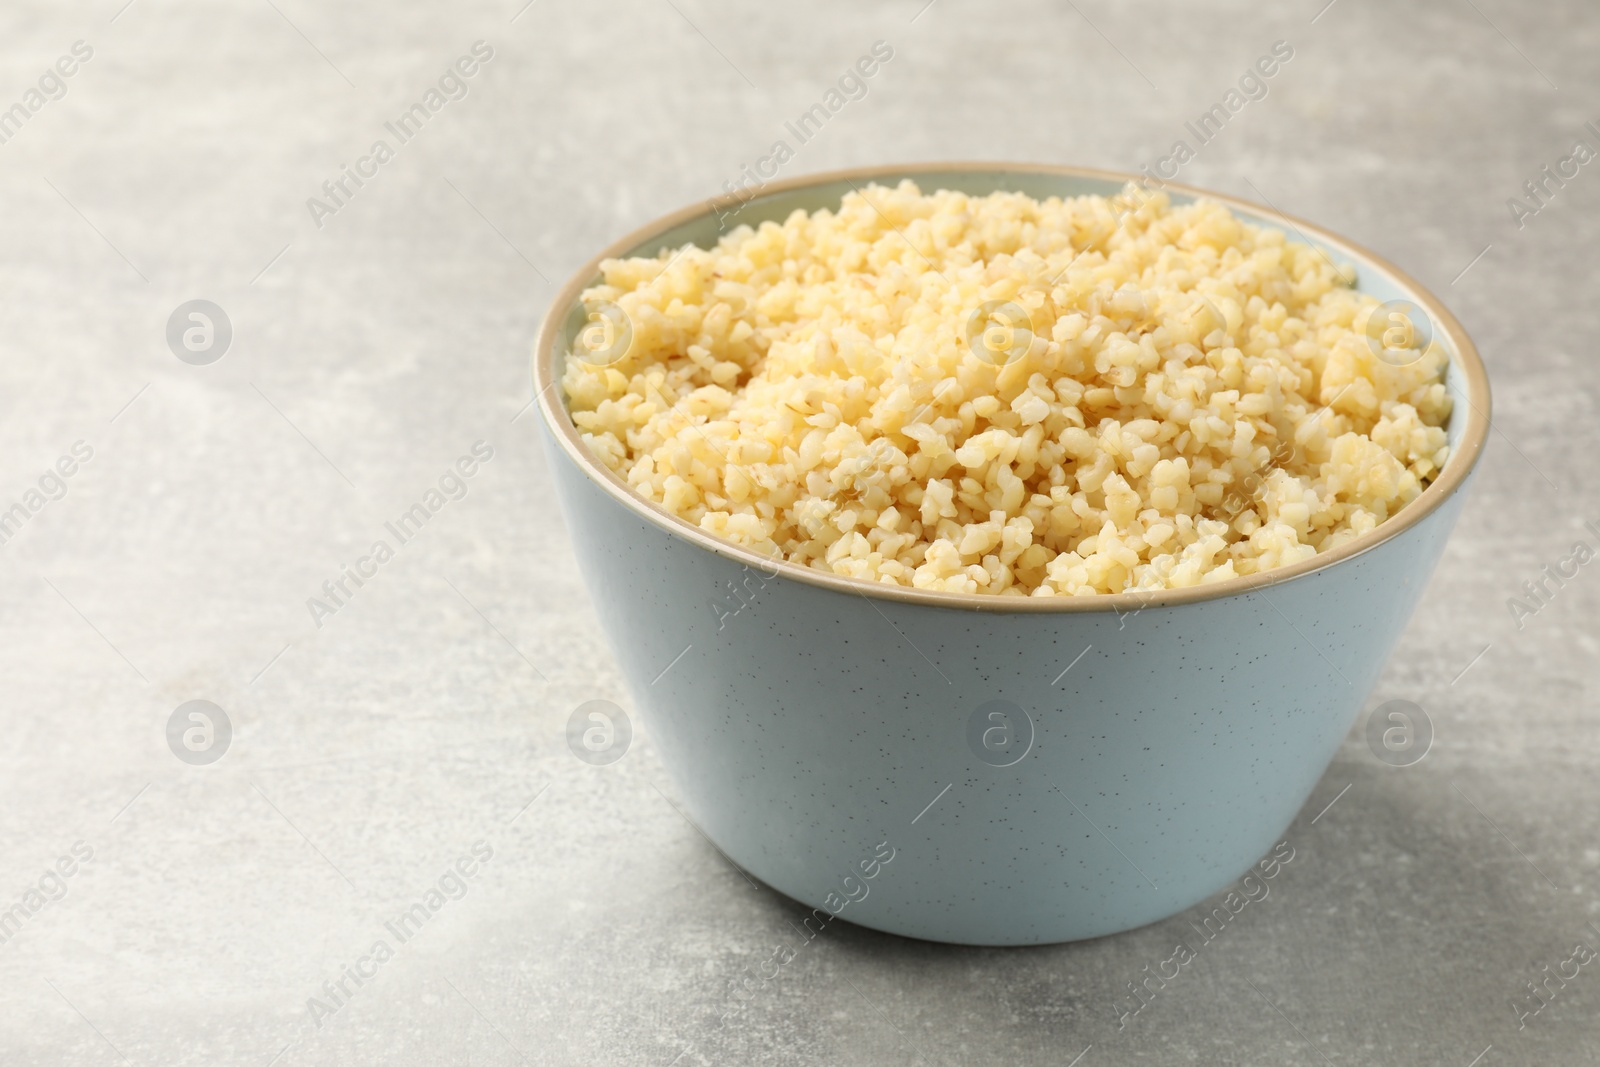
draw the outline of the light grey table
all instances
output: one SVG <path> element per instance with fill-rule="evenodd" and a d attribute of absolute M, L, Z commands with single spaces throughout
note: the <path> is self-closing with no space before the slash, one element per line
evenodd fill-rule
<path fill-rule="evenodd" d="M 1520 9 L 1504 0 L 1189 4 L 920 1 L 796 8 L 702 0 L 379 2 L 101 0 L 69 7 L 28 0 L 0 10 L 0 149 L 0 508 L 25 508 L 0 551 L 0 921 L 0 1064 L 591 1064 L 1567 1064 L 1600 1062 L 1600 961 L 1580 968 L 1535 1016 L 1525 986 L 1600 936 L 1600 815 L 1594 716 L 1600 564 L 1583 568 L 1529 618 L 1506 605 L 1598 522 L 1594 281 L 1600 162 L 1577 167 L 1536 214 L 1507 205 L 1600 120 L 1600 18 L 1577 2 Z M 578 578 L 527 405 L 527 350 L 553 287 L 601 244 L 666 210 L 710 195 L 788 138 L 787 175 L 868 161 L 980 158 L 1152 167 L 1280 39 L 1294 56 L 1182 169 L 1180 177 L 1316 219 L 1389 257 L 1447 298 L 1479 342 L 1497 386 L 1494 438 L 1456 536 L 1370 705 L 1410 699 L 1426 710 L 1436 737 L 1420 764 L 1385 766 L 1356 729 L 1289 834 L 1297 858 L 1200 958 L 1119 1031 L 1116 1003 L 1186 928 L 1186 916 L 1092 943 L 1025 950 L 950 949 L 836 925 L 720 1025 L 733 982 L 791 936 L 798 905 L 746 882 L 684 820 L 646 732 L 614 766 L 580 763 L 563 739 L 569 713 L 594 697 L 630 706 Z M 307 606 L 480 440 L 494 456 L 377 571 L 315 619 Z M 207 366 L 180 361 L 165 338 L 169 316 L 195 298 L 224 309 L 232 340 Z M 894 57 L 805 145 L 784 130 L 879 39 Z M 189 700 L 213 701 L 232 728 L 220 761 L 194 766 L 168 745 L 168 721 Z M 492 56 L 425 110 L 428 90 L 480 39 Z M 402 940 L 389 927 L 433 889 L 441 906 Z M 428 120 L 404 138 L 386 127 L 421 101 Z M 349 166 L 369 175 L 335 200 L 322 190 Z"/>

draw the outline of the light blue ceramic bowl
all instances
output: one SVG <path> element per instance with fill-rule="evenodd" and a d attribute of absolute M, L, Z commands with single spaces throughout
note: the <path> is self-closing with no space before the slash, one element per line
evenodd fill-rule
<path fill-rule="evenodd" d="M 534 376 L 549 454 L 577 556 L 642 720 L 696 823 L 736 864 L 806 906 L 879 930 L 938 941 L 990 945 L 1037 944 L 1095 937 L 1165 918 L 1221 890 L 1278 842 L 1352 726 L 1438 560 L 1485 442 L 1490 404 L 1487 377 L 1472 344 L 1446 308 L 1392 266 L 1319 228 L 1229 197 L 1168 185 L 1175 202 L 1207 194 L 1248 220 L 1284 228 L 1358 268 L 1360 290 L 1423 307 L 1452 359 L 1446 383 L 1457 401 L 1448 432 L 1453 452 L 1441 476 L 1397 516 L 1359 540 L 1300 565 L 1200 588 L 1091 598 L 991 598 L 890 589 L 780 563 L 715 539 L 634 494 L 584 449 L 555 382 L 584 316 L 578 296 L 597 279 L 600 259 L 716 241 L 721 202 L 687 208 L 617 242 L 579 270 L 558 296 L 539 339 Z M 1116 193 L 1132 175 L 1006 163 L 868 168 L 771 184 L 739 212 L 743 223 L 836 204 L 853 187 L 911 177 L 924 189 L 1019 190 L 1037 196 Z"/>

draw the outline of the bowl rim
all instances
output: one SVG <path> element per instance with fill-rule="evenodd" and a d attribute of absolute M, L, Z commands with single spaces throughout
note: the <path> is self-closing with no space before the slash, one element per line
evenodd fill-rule
<path fill-rule="evenodd" d="M 929 175 L 1007 173 L 1081 178 L 1151 187 L 1145 175 L 1080 166 L 994 161 L 879 163 L 814 173 L 767 182 L 751 198 L 728 193 L 671 211 L 613 241 L 574 272 L 552 299 L 538 333 L 532 366 L 536 406 L 551 437 L 590 482 L 647 522 L 698 547 L 769 574 L 869 599 L 968 611 L 1125 613 L 1243 595 L 1316 575 L 1371 550 L 1416 526 L 1462 489 L 1484 452 L 1490 421 L 1491 400 L 1487 370 L 1462 325 L 1434 294 L 1386 259 L 1326 229 L 1267 205 L 1181 183 L 1159 180 L 1157 188 L 1212 200 L 1256 218 L 1274 219 L 1303 240 L 1311 238 L 1365 266 L 1376 268 L 1425 309 L 1437 333 L 1447 338 L 1469 409 L 1460 441 L 1433 482 L 1398 513 L 1336 549 L 1284 567 L 1201 585 L 1078 596 L 1008 596 L 921 589 L 873 582 L 779 560 L 713 535 L 640 495 L 586 449 L 558 387 L 556 343 L 570 309 L 596 281 L 602 261 L 626 256 L 655 238 L 695 218 L 812 186 L 843 182 L 854 185 L 914 178 L 926 186 Z"/>

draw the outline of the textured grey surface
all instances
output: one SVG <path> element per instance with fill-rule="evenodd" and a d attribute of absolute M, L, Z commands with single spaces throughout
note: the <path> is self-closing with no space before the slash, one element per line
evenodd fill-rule
<path fill-rule="evenodd" d="M 1600 948 L 1600 821 L 1594 712 L 1600 572 L 1586 566 L 1519 630 L 1505 603 L 1599 519 L 1592 285 L 1600 164 L 1587 165 L 1519 228 L 1505 202 L 1600 118 L 1600 19 L 1578 2 L 1521 10 L 1503 0 L 1195 5 L 896 2 L 794 9 L 693 0 L 314 5 L 303 0 L 103 0 L 70 8 L 29 1 L 0 11 L 0 108 L 10 107 L 80 38 L 95 54 L 0 150 L 0 507 L 10 507 L 79 439 L 94 453 L 0 553 L 0 909 L 22 899 L 78 841 L 94 854 L 0 946 L 0 1063 L 10 1064 L 924 1063 L 1531 1064 L 1600 1062 L 1600 962 L 1582 968 L 1522 1030 L 1511 1005 L 1582 941 Z M 1152 162 L 1277 39 L 1296 54 L 1181 176 L 1320 221 L 1385 255 L 1445 296 L 1479 342 L 1496 384 L 1495 434 L 1456 536 L 1370 705 L 1403 697 L 1425 707 L 1438 735 L 1426 760 L 1401 770 L 1378 763 L 1356 730 L 1288 835 L 1297 853 L 1272 888 L 1119 1032 L 1114 1003 L 1186 930 L 1185 917 L 1091 943 L 1025 950 L 951 949 L 834 925 L 720 1025 L 734 981 L 792 936 L 798 905 L 747 883 L 680 816 L 647 734 L 614 766 L 586 766 L 565 745 L 567 715 L 593 697 L 630 705 L 578 579 L 527 403 L 526 352 L 552 286 L 610 238 L 734 179 L 877 38 L 896 56 L 785 168 L 786 175 L 869 161 L 986 157 L 1133 168 Z M 479 38 L 494 59 L 319 230 L 305 204 Z M 305 603 L 481 439 L 495 458 L 319 630 Z M 235 337 L 214 365 L 180 363 L 163 339 L 169 313 L 197 296 L 226 308 Z M 235 732 L 219 763 L 190 767 L 166 746 L 168 716 L 191 698 L 224 707 Z M 481 839 L 494 856 L 405 944 L 384 930 Z M 395 956 L 317 1027 L 306 1003 L 384 937 Z"/>

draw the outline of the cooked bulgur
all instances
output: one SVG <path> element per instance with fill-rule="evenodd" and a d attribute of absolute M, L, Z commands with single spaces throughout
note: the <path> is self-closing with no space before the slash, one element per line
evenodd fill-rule
<path fill-rule="evenodd" d="M 1251 574 L 1309 558 L 1371 530 L 1416 497 L 1445 462 L 1449 398 L 1441 380 L 1447 356 L 1437 343 L 1399 358 L 1371 342 L 1375 299 L 1352 290 L 1353 272 L 1276 229 L 1243 222 L 1215 201 L 1173 206 L 1167 196 L 1130 187 L 1120 196 L 1036 199 L 1017 193 L 925 195 L 911 182 L 848 194 L 839 207 L 730 231 L 717 245 L 603 263 L 603 282 L 583 294 L 592 316 L 561 378 L 574 421 L 592 452 L 642 495 L 714 535 L 788 561 L 870 581 L 965 593 L 1075 595 L 1187 586 Z"/>

